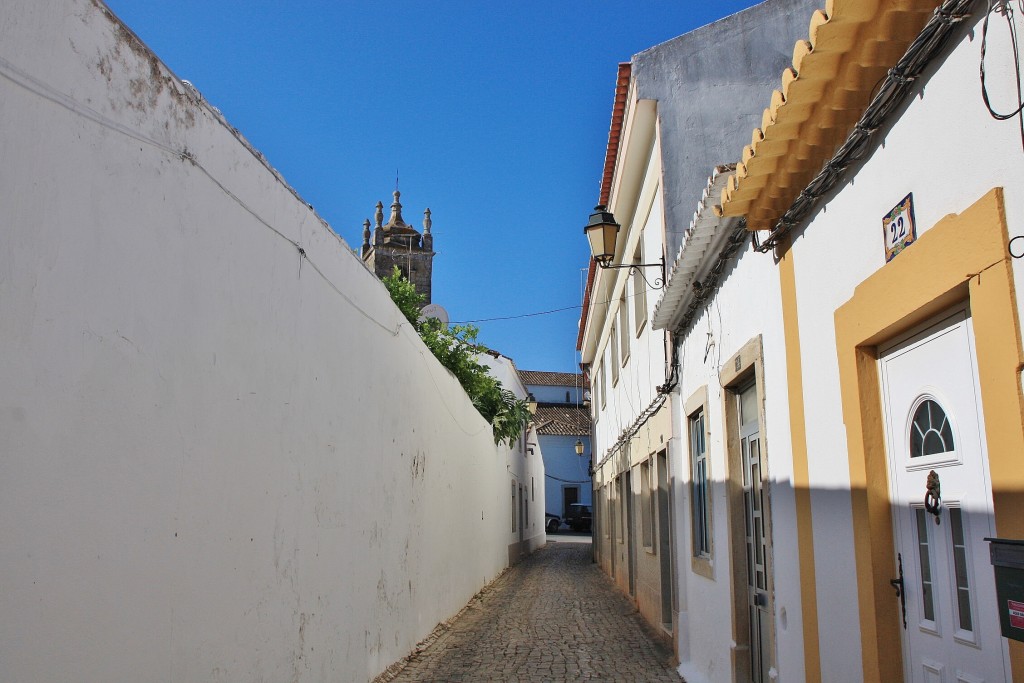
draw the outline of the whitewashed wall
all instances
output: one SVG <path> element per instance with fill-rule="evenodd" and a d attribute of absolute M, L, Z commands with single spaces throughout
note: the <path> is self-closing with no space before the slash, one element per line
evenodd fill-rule
<path fill-rule="evenodd" d="M 507 472 L 504 498 L 509 501 L 510 506 L 505 525 L 505 533 L 508 540 L 508 559 L 511 564 L 546 543 L 544 520 L 545 476 L 543 454 L 536 431 L 531 424 L 527 432 L 510 447 L 501 445 L 498 452 L 503 453 Z M 519 375 L 512 360 L 504 356 L 482 355 L 480 360 L 489 367 L 490 374 L 497 378 L 505 388 L 521 399 L 527 398 L 528 392 Z M 514 514 L 517 518 L 513 529 L 512 519 Z"/>
<path fill-rule="evenodd" d="M 732 589 L 727 484 L 728 476 L 725 417 L 726 393 L 719 379 L 725 363 L 749 341 L 760 335 L 762 342 L 765 408 L 764 444 L 771 501 L 778 672 L 780 680 L 803 680 L 803 651 L 794 495 L 792 484 L 792 459 L 784 342 L 777 269 L 770 256 L 752 253 L 747 244 L 724 277 L 710 303 L 681 338 L 679 398 L 672 404 L 681 448 L 673 449 L 675 477 L 677 577 L 679 582 L 680 672 L 689 682 L 698 683 L 732 680 Z M 709 466 L 712 537 L 712 574 L 710 578 L 692 571 L 691 467 L 687 417 L 682 404 L 702 388 L 707 390 L 706 423 Z"/>
<path fill-rule="evenodd" d="M 908 192 L 912 192 L 919 235 L 946 215 L 962 212 L 994 187 L 1004 187 L 1010 237 L 1020 234 L 1024 205 L 1021 137 L 1016 122 L 995 122 L 982 104 L 978 79 L 982 16 L 977 15 L 948 57 L 937 60 L 890 128 L 879 130 L 879 144 L 852 177 L 821 204 L 806 228 L 796 233 L 791 254 L 795 269 L 804 389 L 804 407 L 813 522 L 819 648 L 823 680 L 846 680 L 861 670 L 861 642 L 849 626 L 859 620 L 853 540 L 849 465 L 841 403 L 835 333 L 835 311 L 852 297 L 855 287 L 885 264 L 881 220 Z M 707 383 L 713 505 L 715 581 L 688 572 L 690 550 L 688 461 L 678 462 L 683 478 L 677 491 L 677 517 L 682 619 L 691 626 L 681 629 L 681 672 L 693 683 L 730 680 L 727 621 L 716 619 L 729 605 L 725 503 L 721 388 L 717 379 L 720 364 L 756 333 L 764 334 L 766 446 L 772 490 L 778 680 L 802 680 L 804 663 L 792 472 L 792 454 L 777 269 L 770 256 L 744 252 L 708 309 L 695 323 L 684 345 L 679 395 L 682 400 Z M 1002 18 L 991 32 L 986 65 L 990 92 L 998 109 L 1010 110 L 1015 92 L 1012 55 Z M 1018 283 L 1024 272 L 1024 262 L 1013 261 Z M 716 344 L 704 361 L 708 331 Z M 676 423 L 685 431 L 685 415 L 679 412 Z"/>
<path fill-rule="evenodd" d="M 855 581 L 849 497 L 833 495 L 849 489 L 849 465 L 839 392 L 815 391 L 818 386 L 838 386 L 839 376 L 835 346 L 834 310 L 853 297 L 854 287 L 885 264 L 881 219 L 911 191 L 919 236 L 946 215 L 964 211 L 994 187 L 1003 187 L 1010 237 L 1021 234 L 1024 217 L 1024 153 L 1017 121 L 998 122 L 989 115 L 981 98 L 978 67 L 980 57 L 983 4 L 948 57 L 936 60 L 890 129 L 879 131 L 880 143 L 856 174 L 854 182 L 844 184 L 814 215 L 808 227 L 794 240 L 793 251 L 798 299 L 802 360 L 805 377 L 805 406 L 814 526 L 822 671 L 825 677 L 861 668 L 860 643 L 849 639 L 848 623 L 857 623 L 857 604 L 849 587 Z M 986 67 L 988 86 L 995 107 L 1003 111 L 1012 110 L 1016 94 L 1012 52 L 1004 18 L 996 15 L 990 31 Z M 1024 264 L 1017 258 L 1013 263 L 1019 293 Z M 849 617 L 840 621 L 831 617 L 840 609 Z M 831 596 L 842 596 L 838 605 Z"/>
<path fill-rule="evenodd" d="M 123 681 L 358 681 L 371 679 L 464 604 L 507 563 L 508 462 L 455 380 L 429 354 L 392 304 L 382 284 L 215 112 L 201 104 L 100 3 L 83 0 L 9 0 L 0 15 L 0 482 L 0 675 L 4 682 Z"/>

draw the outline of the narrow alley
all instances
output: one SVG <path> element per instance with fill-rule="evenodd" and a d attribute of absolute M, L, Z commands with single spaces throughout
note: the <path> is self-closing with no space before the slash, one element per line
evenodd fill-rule
<path fill-rule="evenodd" d="M 671 650 L 657 640 L 626 598 L 614 588 L 610 580 L 591 561 L 591 543 L 549 541 L 547 545 L 512 568 L 472 600 L 465 610 L 448 624 L 439 628 L 408 658 L 380 676 L 374 683 L 395 683 L 431 681 L 498 681 L 539 683 L 551 681 L 681 681 L 673 667 Z"/>

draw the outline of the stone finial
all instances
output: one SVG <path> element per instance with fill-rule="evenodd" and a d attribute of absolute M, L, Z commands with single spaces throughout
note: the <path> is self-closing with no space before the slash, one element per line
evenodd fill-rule
<path fill-rule="evenodd" d="M 376 205 L 375 218 L 375 226 L 379 228 L 382 226 L 383 220 L 383 206 L 382 202 L 378 201 Z"/>
<path fill-rule="evenodd" d="M 400 198 L 400 191 L 396 189 L 393 194 L 394 200 L 391 206 L 391 214 L 388 225 L 392 226 L 405 225 L 401 213 L 402 206 L 399 200 Z"/>
<path fill-rule="evenodd" d="M 363 224 L 363 234 L 362 232 L 364 246 L 369 246 L 370 238 L 371 234 L 370 227 L 370 220 L 366 219 Z"/>
<path fill-rule="evenodd" d="M 426 208 L 424 212 L 423 226 L 425 235 L 429 235 L 431 231 L 432 223 L 431 216 L 431 212 L 429 208 Z"/>

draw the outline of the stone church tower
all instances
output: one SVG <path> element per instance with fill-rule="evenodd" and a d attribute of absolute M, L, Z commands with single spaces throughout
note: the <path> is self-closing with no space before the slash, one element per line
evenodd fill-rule
<path fill-rule="evenodd" d="M 377 202 L 375 214 L 375 226 L 371 237 L 370 222 L 367 218 L 364 224 L 361 258 L 379 279 L 391 274 L 395 265 L 414 286 L 417 292 L 425 297 L 425 304 L 431 303 L 432 260 L 434 255 L 431 229 L 432 221 L 429 207 L 424 211 L 423 234 L 403 221 L 401 212 L 400 193 L 396 188 L 388 222 L 383 224 L 383 203 Z"/>

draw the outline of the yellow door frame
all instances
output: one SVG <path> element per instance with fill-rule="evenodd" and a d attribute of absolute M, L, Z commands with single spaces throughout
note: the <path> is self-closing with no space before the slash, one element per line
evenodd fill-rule
<path fill-rule="evenodd" d="M 903 679 L 899 608 L 890 585 L 895 563 L 882 408 L 876 347 L 958 301 L 969 301 L 974 330 L 997 532 L 1001 537 L 1024 538 L 1024 405 L 1020 377 L 1024 365 L 1002 188 L 994 188 L 962 213 L 946 216 L 897 257 L 858 285 L 852 298 L 834 313 L 843 413 L 847 433 L 864 681 L 887 683 Z M 1024 676 L 1024 643 L 1009 641 L 1014 680 Z"/>

